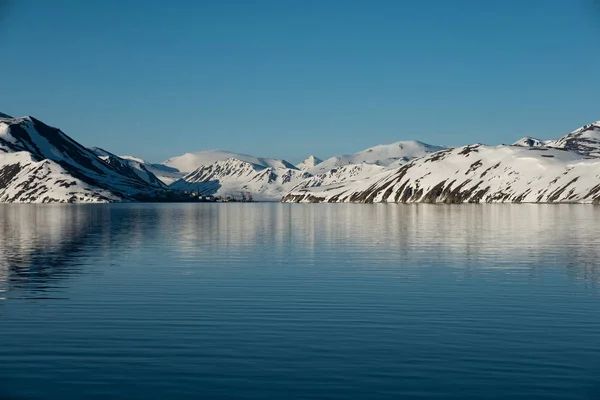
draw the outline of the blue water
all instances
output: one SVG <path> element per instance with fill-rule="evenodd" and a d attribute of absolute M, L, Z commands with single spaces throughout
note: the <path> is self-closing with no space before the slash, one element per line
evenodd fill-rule
<path fill-rule="evenodd" d="M 600 391 L 600 207 L 571 205 L 292 205 L 258 204 L 196 204 L 52 206 L 1 205 L 0 213 L 0 399 L 542 399 L 599 399 Z"/>

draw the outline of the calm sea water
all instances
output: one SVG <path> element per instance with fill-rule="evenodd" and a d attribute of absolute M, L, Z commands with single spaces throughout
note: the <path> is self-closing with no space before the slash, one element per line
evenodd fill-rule
<path fill-rule="evenodd" d="M 99 206 L 0 205 L 0 399 L 471 399 L 600 399 L 600 207 L 576 205 L 417 205 L 140 204 Z"/>

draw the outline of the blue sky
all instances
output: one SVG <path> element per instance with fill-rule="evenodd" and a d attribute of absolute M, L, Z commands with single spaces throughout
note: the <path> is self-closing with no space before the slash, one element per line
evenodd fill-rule
<path fill-rule="evenodd" d="M 416 139 L 435 144 L 458 145 L 476 142 L 509 143 L 525 135 L 552 138 L 600 118 L 597 96 L 600 91 L 600 8 L 591 0 L 388 0 L 286 0 L 158 1 L 0 0 L 0 68 L 1 84 L 0 111 L 16 116 L 33 115 L 59 128 L 85 145 L 102 147 L 119 154 L 133 154 L 156 162 L 191 150 L 222 149 L 298 161 L 311 153 L 321 157 L 354 152 L 380 143 Z"/>

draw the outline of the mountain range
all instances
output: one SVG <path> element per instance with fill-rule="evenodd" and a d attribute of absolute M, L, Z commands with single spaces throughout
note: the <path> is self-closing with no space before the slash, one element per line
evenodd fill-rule
<path fill-rule="evenodd" d="M 452 203 L 475 202 L 573 202 L 600 203 L 600 122 L 586 125 L 557 139 L 548 140 L 526 137 L 510 145 L 490 146 L 476 144 L 453 148 L 432 145 L 416 141 L 404 141 L 375 146 L 353 154 L 336 156 L 323 160 L 311 155 L 296 166 L 282 159 L 265 158 L 219 150 L 192 152 L 168 159 L 162 163 L 150 163 L 134 156 L 120 156 L 98 147 L 86 148 L 60 130 L 31 117 L 14 118 L 0 112 L 0 202 L 110 202 L 133 201 L 193 201 L 199 194 L 226 197 L 250 196 L 261 201 L 308 202 L 441 202 Z"/>
<path fill-rule="evenodd" d="M 315 186 L 299 185 L 290 191 L 281 201 L 288 202 L 354 202 L 363 203 L 386 202 L 456 203 L 505 202 L 521 203 L 558 202 L 600 203 L 600 121 L 582 127 L 558 139 L 548 140 L 526 137 L 511 145 L 489 146 L 478 144 L 443 150 L 417 158 L 399 167 L 381 171 L 365 178 L 337 184 Z"/>

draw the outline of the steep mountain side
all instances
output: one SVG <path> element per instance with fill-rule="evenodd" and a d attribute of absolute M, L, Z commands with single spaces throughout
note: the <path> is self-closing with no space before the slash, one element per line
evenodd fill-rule
<path fill-rule="evenodd" d="M 39 203 L 62 202 L 108 202 L 121 201 L 121 197 L 112 192 L 96 186 L 91 185 L 74 177 L 59 164 L 51 160 L 46 159 L 41 161 L 34 160 L 29 152 L 0 153 L 0 203 Z"/>
<path fill-rule="evenodd" d="M 248 155 L 235 153 L 222 150 L 209 150 L 192 153 L 187 153 L 181 156 L 171 158 L 162 163 L 162 164 L 176 169 L 185 173 L 189 173 L 203 166 L 209 165 L 219 161 L 224 161 L 232 158 L 267 168 L 273 168 L 296 169 L 296 167 L 284 160 L 256 157 Z"/>
<path fill-rule="evenodd" d="M 453 203 L 476 202 L 571 202 L 599 203 L 600 199 L 600 160 L 565 150 L 533 147 L 472 145 L 438 152 L 415 160 L 394 170 L 386 171 L 365 180 L 343 184 L 293 190 L 282 199 L 288 202 L 418 202 L 433 203 L 438 202 Z"/>
<path fill-rule="evenodd" d="M 288 191 L 304 179 L 311 176 L 307 173 L 296 169 L 282 168 L 269 168 L 233 158 L 203 166 L 170 185 L 171 189 L 193 192 L 199 192 L 205 195 L 214 195 L 239 197 L 241 192 L 248 192 L 252 194 L 253 198 L 259 200 L 278 201 L 284 193 Z"/>
<path fill-rule="evenodd" d="M 127 173 L 120 167 L 103 162 L 91 151 L 70 138 L 57 128 L 51 127 L 32 117 L 22 118 L 0 118 L 0 173 L 3 177 L 0 183 L 0 197 L 2 201 L 23 202 L 46 201 L 108 201 L 131 200 L 139 198 L 152 198 L 160 189 L 148 183 L 135 174 Z"/>
<path fill-rule="evenodd" d="M 382 166 L 388 166 L 393 163 L 405 163 L 415 158 L 444 149 L 444 147 L 430 145 L 417 141 L 402 141 L 391 144 L 375 146 L 354 154 L 332 157 L 318 164 L 307 171 L 313 175 L 317 175 L 325 173 L 332 169 L 351 164 L 360 164 L 364 163 Z"/>
<path fill-rule="evenodd" d="M 126 156 L 119 156 L 121 159 L 130 160 L 138 163 L 142 165 L 146 170 L 150 172 L 166 185 L 169 185 L 179 179 L 180 179 L 186 175 L 186 173 L 181 172 L 177 169 L 166 165 L 154 163 L 150 163 L 140 158 L 132 156 L 124 155 Z"/>

